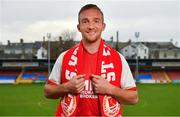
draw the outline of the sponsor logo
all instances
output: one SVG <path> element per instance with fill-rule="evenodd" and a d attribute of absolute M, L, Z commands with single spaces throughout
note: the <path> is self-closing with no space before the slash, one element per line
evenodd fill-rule
<path fill-rule="evenodd" d="M 119 112 L 120 108 L 120 104 L 113 98 L 109 96 L 105 96 L 103 100 L 103 109 L 106 116 L 117 116 L 117 115 Z"/>
<path fill-rule="evenodd" d="M 74 96 L 70 94 L 68 94 L 67 97 L 64 98 L 61 103 L 63 112 L 65 115 L 65 116 L 69 116 L 73 114 L 72 113 L 75 111 L 76 105 L 76 100 L 75 96 Z"/>

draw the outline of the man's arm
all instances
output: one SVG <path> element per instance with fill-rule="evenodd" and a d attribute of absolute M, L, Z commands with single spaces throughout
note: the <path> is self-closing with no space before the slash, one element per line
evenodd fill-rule
<path fill-rule="evenodd" d="M 45 84 L 44 89 L 44 93 L 45 97 L 52 99 L 57 99 L 64 96 L 65 93 L 67 92 L 65 88 L 64 84 L 59 85 Z"/>
<path fill-rule="evenodd" d="M 47 98 L 53 99 L 57 99 L 64 96 L 64 95 L 68 93 L 72 93 L 73 94 L 82 92 L 82 91 L 84 88 L 84 80 L 85 82 L 84 77 L 86 75 L 80 75 L 76 76 L 70 80 L 68 82 L 57 85 L 55 84 L 45 84 L 44 89 L 44 93 Z"/>
<path fill-rule="evenodd" d="M 138 101 L 138 96 L 137 91 L 130 90 L 126 89 L 122 89 L 109 83 L 106 79 L 100 76 L 94 75 L 92 75 L 93 79 L 92 77 L 92 81 L 94 88 L 95 93 L 100 94 L 109 95 L 115 98 L 119 103 L 124 104 L 136 104 Z"/>
<path fill-rule="evenodd" d="M 111 87 L 110 85 L 109 91 L 108 89 L 107 94 L 112 96 L 112 97 L 116 98 L 117 101 L 123 104 L 132 104 L 133 105 L 137 103 L 138 101 L 138 95 L 137 91 L 125 89 L 122 89 L 113 85 Z"/>

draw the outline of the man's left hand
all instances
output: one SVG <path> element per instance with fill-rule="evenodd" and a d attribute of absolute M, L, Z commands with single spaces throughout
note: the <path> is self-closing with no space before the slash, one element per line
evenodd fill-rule
<path fill-rule="evenodd" d="M 94 90 L 95 93 L 100 94 L 109 94 L 110 90 L 112 86 L 104 77 L 92 74 L 91 76 L 92 78 L 92 83 Z"/>

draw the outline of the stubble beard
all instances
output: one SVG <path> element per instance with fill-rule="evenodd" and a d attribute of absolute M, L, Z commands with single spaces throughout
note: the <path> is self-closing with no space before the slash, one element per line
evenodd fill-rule
<path fill-rule="evenodd" d="M 98 35 L 93 38 L 95 39 L 91 39 L 91 37 L 84 36 L 83 38 L 86 42 L 90 43 L 94 43 L 98 41 L 99 39 L 100 41 L 101 35 L 101 34 Z"/>

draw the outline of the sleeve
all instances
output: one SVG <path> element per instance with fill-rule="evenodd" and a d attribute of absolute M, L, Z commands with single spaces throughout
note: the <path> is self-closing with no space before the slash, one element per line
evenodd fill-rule
<path fill-rule="evenodd" d="M 122 72 L 121 77 L 121 81 L 120 85 L 121 83 L 121 88 L 124 89 L 132 90 L 136 90 L 136 86 L 135 81 L 133 77 L 132 73 L 127 62 L 123 56 L 119 53 L 122 63 Z"/>
<path fill-rule="evenodd" d="M 60 84 L 61 78 L 61 70 L 62 62 L 64 55 L 66 52 L 62 52 L 64 53 L 60 54 L 55 63 L 52 70 L 48 79 L 48 84 L 52 84 L 56 85 Z"/>

